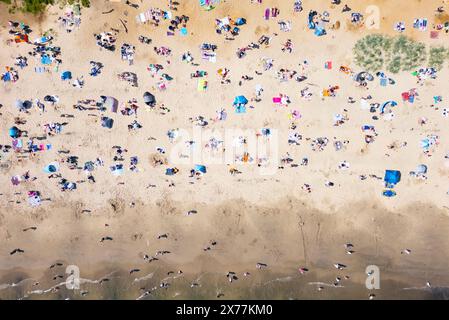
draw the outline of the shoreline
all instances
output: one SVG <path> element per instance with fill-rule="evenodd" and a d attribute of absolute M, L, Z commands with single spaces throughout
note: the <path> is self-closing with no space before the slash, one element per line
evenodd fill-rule
<path fill-rule="evenodd" d="M 160 215 L 154 207 L 147 211 L 159 219 L 135 220 L 135 216 L 146 216 L 140 212 L 146 207 L 125 208 L 123 213 L 116 216 L 111 212 L 95 216 L 83 216 L 78 219 L 66 209 L 39 223 L 35 231 L 35 242 L 31 243 L 28 235 L 22 240 L 10 239 L 25 250 L 25 256 L 11 257 L 1 254 L 0 284 L 11 283 L 29 276 L 24 276 L 14 279 L 14 275 L 21 272 L 32 275 L 34 279 L 47 279 L 47 289 L 66 279 L 51 280 L 52 276 L 65 275 L 65 267 L 69 264 L 79 266 L 82 278 L 99 280 L 112 271 L 118 272 L 125 283 L 119 282 L 119 287 L 134 283 L 130 279 L 139 278 L 154 272 L 160 274 L 148 282 L 147 286 L 156 287 L 167 277 L 176 289 L 164 289 L 167 295 L 184 287 L 183 295 L 189 296 L 189 285 L 203 274 L 211 275 L 211 280 L 204 283 L 206 288 L 217 281 L 222 284 L 224 293 L 235 288 L 250 288 L 255 284 L 250 279 L 262 277 L 267 282 L 279 278 L 296 279 L 302 283 L 317 282 L 332 285 L 335 276 L 351 275 L 350 279 L 342 280 L 342 284 L 355 282 L 341 298 L 360 298 L 372 292 L 364 288 L 365 268 L 369 265 L 379 265 L 382 280 L 403 283 L 399 285 L 388 285 L 389 290 L 373 290 L 378 295 L 390 299 L 404 288 L 424 287 L 427 280 L 435 286 L 445 286 L 449 281 L 446 271 L 448 264 L 444 258 L 449 249 L 443 238 L 449 229 L 449 224 L 444 213 L 423 204 L 411 205 L 406 215 L 386 211 L 380 206 L 375 209 L 363 209 L 364 203 L 353 204 L 351 213 L 345 210 L 330 214 L 308 208 L 301 203 L 289 199 L 271 207 L 258 207 L 247 202 L 229 203 L 207 208 L 197 206 L 198 214 L 185 217 L 186 206 L 180 203 L 171 203 L 174 209 Z M 170 251 L 167 255 L 159 256 L 157 261 L 149 263 L 142 259 L 144 253 L 154 256 L 154 252 L 162 249 Z M 17 270 L 23 259 L 37 263 L 33 271 Z M 218 244 L 208 252 L 196 253 L 209 242 L 203 238 L 214 239 Z M 227 280 L 225 276 L 228 271 L 236 272 L 239 279 L 226 286 Z M 69 235 L 71 227 L 84 237 L 54 238 L 59 234 Z M 45 224 L 49 221 L 60 226 L 66 225 L 65 229 L 51 232 Z M 353 243 L 355 252 L 352 256 L 345 254 L 344 245 L 347 241 Z M 99 243 L 98 239 L 106 233 L 115 239 L 106 244 Z M 39 252 L 39 248 L 48 247 L 49 242 L 58 243 L 52 247 L 53 254 Z M 87 230 L 98 230 L 103 221 L 109 224 L 108 231 L 92 233 Z M 348 266 L 348 270 L 339 271 L 331 265 L 338 262 Z M 256 262 L 268 263 L 268 268 L 264 270 L 255 269 Z M 306 267 L 310 270 L 302 276 L 298 271 L 298 267 Z M 48 269 L 48 265 L 63 261 L 63 266 Z M 168 239 L 157 240 L 157 234 L 168 233 Z M 411 249 L 411 255 L 405 255 L 400 252 L 406 248 Z M 128 271 L 134 268 L 141 269 L 135 274 L 129 275 Z M 178 276 L 184 279 L 181 284 L 171 278 Z M 390 230 L 402 230 L 400 238 Z M 36 290 L 45 288 L 44 283 L 32 288 Z M 301 235 L 300 220 L 303 224 L 304 242 Z M 293 295 L 296 291 L 291 288 L 286 291 Z M 175 275 L 167 276 L 168 271 L 173 271 Z M 8 294 L 9 287 L 0 296 Z M 311 288 L 302 294 L 311 294 Z M 249 272 L 251 276 L 245 277 L 244 272 Z M 182 275 L 177 274 L 178 269 L 183 271 Z M 357 289 L 356 282 L 361 288 Z"/>

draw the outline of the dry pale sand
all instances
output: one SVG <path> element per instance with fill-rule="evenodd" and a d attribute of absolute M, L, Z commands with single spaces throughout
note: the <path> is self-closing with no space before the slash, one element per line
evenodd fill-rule
<path fill-rule="evenodd" d="M 0 3 L 0 67 L 13 65 L 14 57 L 27 54 L 31 46 L 24 44 L 6 45 L 8 20 L 25 21 L 33 30 L 31 40 L 53 27 L 57 34 L 54 44 L 62 48 L 60 71 L 69 69 L 75 77 L 83 75 L 87 84 L 80 90 L 60 80 L 60 72 L 37 74 L 33 70 L 40 62 L 30 57 L 28 67 L 19 71 L 19 81 L 0 86 L 0 144 L 11 144 L 8 130 L 17 115 L 26 119 L 29 136 L 42 136 L 44 123 L 68 121 L 61 135 L 47 137 L 53 149 L 22 161 L 14 154 L 3 155 L 0 182 L 0 298 L 82 299 L 87 298 L 137 298 L 151 288 L 153 294 L 143 298 L 214 298 L 221 292 L 228 298 L 366 298 L 373 292 L 380 298 L 446 298 L 445 286 L 449 284 L 448 263 L 449 200 L 448 191 L 449 160 L 444 157 L 448 149 L 448 118 L 430 107 L 434 95 L 443 94 L 445 105 L 449 69 L 440 70 L 437 80 L 429 80 L 419 87 L 409 72 L 395 75 L 396 85 L 383 88 L 375 80 L 365 88 L 356 87 L 352 79 L 337 70 L 341 64 L 360 70 L 352 61 L 352 48 L 355 42 L 366 34 L 380 32 L 393 35 L 393 22 L 407 21 L 406 35 L 430 45 L 445 45 L 449 36 L 442 33 L 439 39 L 430 40 L 429 33 L 412 30 L 411 24 L 414 17 L 434 18 L 434 11 L 443 1 L 370 1 L 380 6 L 381 30 L 352 27 L 338 7 L 329 6 L 330 1 L 304 1 L 303 13 L 293 13 L 292 1 L 263 1 L 263 6 L 246 1 L 224 1 L 209 13 L 200 9 L 197 1 L 182 1 L 177 14 L 189 15 L 188 36 L 166 37 L 167 21 L 159 27 L 135 24 L 135 15 L 153 6 L 166 9 L 166 2 L 144 1 L 138 10 L 120 3 L 93 0 L 91 9 L 83 9 L 81 27 L 68 34 L 56 23 L 61 9 L 52 8 L 40 19 L 26 15 L 8 16 Z M 150 159 L 158 147 L 172 148 L 165 133 L 172 128 L 193 129 L 188 117 L 204 116 L 212 119 L 221 107 L 228 111 L 228 120 L 210 124 L 208 128 L 279 129 L 279 157 L 289 153 L 296 163 L 308 156 L 310 165 L 280 169 L 273 175 L 260 175 L 257 165 L 235 165 L 243 174 L 230 176 L 227 164 L 208 165 L 208 173 L 196 181 L 188 177 L 192 165 L 170 164 L 153 168 Z M 42 168 L 52 161 L 62 161 L 67 155 L 56 153 L 62 149 L 80 157 L 80 165 L 101 156 L 106 164 L 93 172 L 97 183 L 79 183 L 76 191 L 60 192 L 56 179 L 48 179 Z M 100 111 L 77 111 L 71 107 L 79 99 L 98 99 L 100 95 L 111 95 L 123 102 L 135 97 L 141 106 L 137 119 L 144 127 L 130 134 L 126 126 L 135 118 L 105 112 L 116 121 L 112 130 L 103 129 L 99 122 Z M 369 112 L 346 102 L 349 95 L 357 100 L 371 93 L 374 101 L 401 100 L 400 93 L 417 86 L 420 98 L 413 104 L 398 103 L 393 121 L 378 120 L 374 123 Z M 331 22 L 341 21 L 341 28 L 319 38 L 306 28 L 309 9 L 329 10 Z M 214 19 L 226 16 L 246 18 L 248 22 L 234 41 L 225 41 L 224 36 L 215 33 Z M 57 94 L 61 101 L 42 115 L 35 107 L 29 114 L 20 114 L 14 106 L 15 99 L 41 99 L 48 94 Z M 371 178 L 361 181 L 359 175 L 383 176 L 385 169 L 402 170 L 402 180 L 395 188 L 397 197 L 382 197 L 383 181 Z M 242 94 L 252 98 L 256 83 L 264 87 L 263 99 L 243 115 L 235 114 L 232 107 L 233 97 Z M 112 279 L 108 282 L 84 281 L 81 290 L 65 290 L 65 265 L 78 265 L 85 279 Z M 310 62 L 306 83 L 277 81 L 274 73 L 281 68 L 296 70 L 303 60 Z M 174 79 L 163 93 L 157 90 L 156 81 L 145 68 L 151 63 L 161 63 Z M 120 29 L 115 52 L 100 50 L 92 35 L 112 28 Z M 237 59 L 235 51 L 264 35 L 277 34 L 269 47 L 251 51 L 242 59 Z M 303 115 L 296 125 L 303 138 L 300 146 L 289 146 L 287 140 L 290 123 L 288 115 L 295 108 Z M 125 173 L 117 178 L 107 168 L 113 164 L 113 145 L 126 147 Z M 373 264 L 379 266 L 381 273 L 381 289 L 374 292 L 365 288 L 365 267 Z M 154 92 L 158 101 L 172 110 L 164 116 L 146 109 L 141 98 L 144 91 Z M 199 46 L 203 41 L 218 44 L 216 64 L 201 60 Z M 423 153 L 418 142 L 428 134 L 438 134 L 440 142 L 430 158 Z M 132 67 L 120 59 L 120 45 L 125 42 L 136 46 L 136 59 Z M 190 72 L 207 70 L 209 86 L 206 92 L 197 92 L 197 79 L 190 79 Z M 130 71 L 138 73 L 139 85 L 136 89 L 117 79 L 116 73 Z M 360 126 L 373 123 L 379 134 L 373 144 L 366 145 Z M 86 173 L 61 165 L 60 174 L 70 181 L 86 180 Z M 28 190 L 38 190 L 46 200 L 37 208 L 30 208 L 25 198 Z M 312 151 L 309 139 L 328 137 L 331 141 L 322 153 Z M 288 94 L 293 102 L 286 108 L 272 106 L 271 98 L 280 93 Z M 426 181 L 407 176 L 421 162 L 429 167 Z M 37 180 L 13 186 L 10 181 L 12 176 L 28 171 Z M 153 46 L 169 46 L 173 51 L 169 64 L 153 52 Z M 222 86 L 216 72 L 221 66 L 231 69 L 232 84 Z M 88 76 L 90 60 L 100 61 L 106 66 L 98 77 Z M 319 92 L 330 85 L 340 85 L 336 98 L 321 99 Z M 333 115 L 348 109 L 349 120 L 341 126 L 333 127 Z M 265 7 L 280 7 L 278 19 L 263 20 Z M 274 58 L 274 68 L 260 76 L 262 57 Z M 189 50 L 200 65 L 196 67 L 181 62 L 181 54 Z M 144 254 L 153 255 L 161 249 L 171 252 L 150 263 L 143 260 Z M 281 32 L 276 22 L 280 19 L 292 21 L 293 31 Z M 336 153 L 332 145 L 334 139 L 350 141 L 345 150 Z M 129 156 L 139 156 L 138 173 L 128 171 Z M 290 38 L 295 46 L 292 54 L 282 52 L 280 46 Z M 301 99 L 299 92 L 308 85 L 314 95 L 310 101 Z M 366 3 L 347 0 L 353 11 L 364 12 Z M 153 39 L 152 45 L 143 45 L 136 39 L 141 33 Z M 165 168 L 175 166 L 181 170 L 176 176 L 165 176 Z M 239 279 L 231 283 L 224 277 L 229 270 L 236 272 Z M 354 255 L 345 254 L 344 243 L 354 243 Z M 345 160 L 350 163 L 350 170 L 338 170 L 338 163 Z M 390 150 L 387 145 L 407 142 L 407 147 Z M 238 87 L 241 75 L 255 76 Z M 343 263 L 349 267 L 341 271 L 334 268 L 333 263 Z M 343 279 L 339 288 L 331 286 L 338 275 Z M 324 70 L 324 62 L 333 60 L 333 70 Z M 268 264 L 268 269 L 256 270 L 257 261 Z M 218 243 L 209 251 L 202 251 L 213 239 Z M 14 248 L 25 249 L 23 254 L 9 255 Z M 417 125 L 420 117 L 428 117 L 426 126 Z M 300 276 L 298 267 L 308 267 L 309 273 Z M 129 32 L 125 33 L 119 19 L 126 20 Z M 313 192 L 307 193 L 300 188 L 309 183 Z M 114 241 L 98 242 L 103 236 L 112 236 Z M 60 118 L 63 113 L 76 115 L 73 119 Z M 332 189 L 324 185 L 328 179 L 336 184 Z M 187 216 L 186 211 L 198 210 L 197 215 Z M 64 265 L 48 269 L 57 260 Z M 167 290 L 158 286 L 165 282 L 171 284 Z M 140 272 L 128 275 L 132 268 L 139 268 Z M 166 232 L 169 239 L 156 239 Z M 35 225 L 36 231 L 21 231 Z M 400 254 L 406 247 L 412 254 Z M 100 14 L 113 8 L 111 14 Z M 428 280 L 433 289 L 425 287 Z"/>

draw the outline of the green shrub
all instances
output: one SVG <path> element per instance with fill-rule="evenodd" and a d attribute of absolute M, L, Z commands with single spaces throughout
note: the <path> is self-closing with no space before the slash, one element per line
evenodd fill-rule
<path fill-rule="evenodd" d="M 401 35 L 393 38 L 388 36 L 376 34 L 374 35 L 369 35 L 357 41 L 353 49 L 356 64 L 368 71 L 374 72 L 385 69 L 393 73 L 397 73 L 401 71 L 409 71 L 423 64 L 427 58 L 426 46 L 422 43 L 413 40 Z"/>
<path fill-rule="evenodd" d="M 443 66 L 446 59 L 449 58 L 449 50 L 443 47 L 431 47 L 429 53 L 429 67 L 433 67 L 438 70 L 442 69 Z"/>
<path fill-rule="evenodd" d="M 358 41 L 355 45 L 353 50 L 355 58 L 355 62 L 360 66 L 369 71 L 376 71 L 382 69 L 383 66 L 386 60 L 388 60 L 388 54 L 390 50 L 392 42 L 390 38 L 379 34 L 369 35 Z"/>
<path fill-rule="evenodd" d="M 54 0 L 24 0 L 23 3 L 23 7 L 24 11 L 32 13 L 40 13 L 44 11 L 47 6 L 47 5 L 55 3 L 52 1 Z"/>

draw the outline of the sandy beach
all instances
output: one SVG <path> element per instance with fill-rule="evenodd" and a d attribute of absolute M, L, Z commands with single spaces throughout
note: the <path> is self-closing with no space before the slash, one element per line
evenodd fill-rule
<path fill-rule="evenodd" d="M 449 161 L 447 80 L 449 76 L 447 61 L 434 77 L 418 79 L 413 70 L 433 67 L 425 63 L 412 70 L 394 73 L 383 70 L 393 81 L 384 87 L 374 71 L 374 80 L 362 85 L 339 67 L 344 65 L 355 74 L 366 71 L 354 61 L 353 47 L 363 37 L 374 34 L 396 37 L 395 22 L 404 21 L 407 27 L 401 34 L 430 48 L 448 45 L 449 33 L 440 30 L 437 38 L 429 36 L 436 26 L 449 20 L 449 4 L 439 0 L 345 1 L 337 5 L 330 0 L 302 1 L 302 12 L 294 12 L 294 1 L 221 1 L 209 12 L 195 0 L 180 0 L 176 11 L 168 7 L 169 1 L 136 1 L 138 9 L 121 2 L 91 1 L 91 8 L 81 8 L 81 22 L 68 33 L 58 20 L 70 6 L 51 6 L 40 17 L 22 13 L 7 13 L 6 4 L 0 3 L 0 69 L 13 65 L 18 74 L 17 81 L 2 81 L 0 88 L 0 299 L 369 299 L 448 299 Z M 211 152 L 209 134 L 223 140 L 229 130 L 246 130 L 276 148 L 273 173 L 263 174 L 264 160 L 250 150 L 247 161 L 230 163 L 222 158 L 228 147 L 220 143 L 214 152 L 223 160 L 210 164 L 204 154 L 199 159 L 184 155 L 202 146 L 206 153 Z M 48 34 L 53 36 L 47 45 L 61 48 L 61 52 L 52 63 L 43 65 L 40 55 L 29 55 L 36 44 L 15 41 L 8 21 L 18 21 L 30 26 L 29 42 Z M 178 28 L 168 37 L 169 19 L 161 19 L 159 26 L 138 22 L 135 17 L 155 7 L 188 17 L 183 36 Z M 315 36 L 306 18 L 312 10 L 329 13 L 325 36 Z M 351 13 L 358 12 L 368 17 L 367 6 L 377 6 L 380 15 L 378 29 L 351 22 Z M 225 17 L 246 19 L 235 35 L 216 33 L 216 20 Z M 366 267 L 372 265 L 380 267 L 380 289 L 366 289 Z M 114 52 L 99 46 L 94 35 L 112 31 L 116 39 Z M 66 267 L 72 265 L 80 269 L 80 288 L 68 290 Z M 202 43 L 215 44 L 216 63 L 202 59 L 200 47 Z M 96 106 L 101 96 L 114 97 L 118 102 L 118 112 Z M 363 102 L 373 105 L 395 100 L 396 105 L 387 112 L 373 113 Z M 258 41 L 264 34 L 270 38 L 269 44 L 246 50 L 242 58 L 238 58 L 236 51 Z M 122 44 L 134 45 L 133 64 L 120 58 Z M 387 170 L 401 171 L 401 179 L 387 188 L 384 178 Z M 117 77 L 123 71 L 137 74 L 137 87 Z M 167 132 L 187 131 L 186 141 L 171 142 Z M 413 28 L 414 18 L 428 18 L 427 29 Z M 419 93 L 413 102 L 403 100 L 401 94 L 414 89 Z M 103 65 L 98 76 L 89 75 L 92 60 Z M 156 105 L 148 106 L 142 97 L 146 91 L 155 95 Z M 13 64 L 18 55 L 27 57 L 27 66 L 20 68 Z M 279 14 L 264 20 L 266 8 L 278 8 Z M 17 108 L 17 100 L 33 102 L 32 108 Z M 14 126 L 27 134 L 12 138 L 10 128 Z M 26 152 L 29 139 L 43 149 Z M 102 127 L 102 117 L 113 119 L 113 128 Z M 246 96 L 245 106 L 233 105 L 234 98 Z M 289 103 L 275 104 L 273 98 L 286 95 Z M 155 52 L 154 48 L 169 48 L 171 53 L 165 56 Z M 280 73 L 295 70 L 294 76 L 280 79 Z M 325 137 L 327 142 L 317 150 L 316 139 Z M 59 97 L 55 104 L 44 100 L 46 95 Z M 12 145 L 21 138 L 22 149 L 3 147 Z M 68 70 L 72 78 L 63 82 L 60 75 Z M 182 55 L 189 52 L 194 63 L 183 61 Z M 322 95 L 333 86 L 338 86 L 336 94 Z M 180 150 L 184 162 L 175 160 L 176 147 Z M 226 119 L 216 119 L 219 110 L 226 110 Z M 218 69 L 229 69 L 228 77 L 219 76 Z M 152 39 L 149 45 L 138 40 L 141 35 Z M 162 70 L 152 72 L 150 64 L 163 66 Z M 195 132 L 202 129 L 202 142 L 196 139 Z M 45 104 L 45 111 L 36 106 L 36 99 Z M 421 164 L 426 172 L 412 174 Z M 423 142 L 435 138 L 435 142 L 425 148 Z M 279 30 L 282 21 L 292 30 Z M 289 39 L 293 45 L 291 52 L 284 45 Z M 48 172 L 49 164 L 55 164 L 57 171 Z M 266 69 L 266 59 L 272 59 L 273 66 Z M 207 81 L 207 88 L 199 89 L 201 81 Z M 55 122 L 59 132 L 48 130 Z M 190 76 L 200 70 L 205 77 Z M 346 3 L 352 11 L 341 12 Z M 76 164 L 67 160 L 72 156 L 77 157 Z M 29 198 L 38 195 L 38 205 Z M 79 103 L 92 98 L 93 104 Z M 195 165 L 205 165 L 206 173 Z M 440 5 L 445 12 L 435 13 Z M 83 85 L 75 86 L 81 76 Z"/>

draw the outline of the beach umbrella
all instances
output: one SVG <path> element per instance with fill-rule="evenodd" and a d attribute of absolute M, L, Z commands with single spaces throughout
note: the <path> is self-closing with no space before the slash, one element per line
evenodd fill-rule
<path fill-rule="evenodd" d="M 27 110 L 31 108 L 32 106 L 32 102 L 29 100 L 25 100 L 23 103 L 23 108 Z"/>
<path fill-rule="evenodd" d="M 317 11 L 313 11 L 313 10 L 309 12 L 308 19 L 308 23 L 309 29 L 315 29 L 316 25 L 314 21 L 313 22 L 314 17 L 318 14 Z"/>
<path fill-rule="evenodd" d="M 31 108 L 32 106 L 32 102 L 28 100 L 23 101 L 21 100 L 16 100 L 15 105 L 19 110 L 27 110 Z"/>
<path fill-rule="evenodd" d="M 53 173 L 58 171 L 59 169 L 59 164 L 57 162 L 53 162 L 44 167 L 44 172 L 49 173 Z"/>
<path fill-rule="evenodd" d="M 16 138 L 20 137 L 21 131 L 16 127 L 14 126 L 9 129 L 9 136 L 12 138 Z"/>
<path fill-rule="evenodd" d="M 61 73 L 61 80 L 68 80 L 72 79 L 72 75 L 70 71 L 65 71 Z"/>
<path fill-rule="evenodd" d="M 149 92 L 145 92 L 143 96 L 144 102 L 149 106 L 154 106 L 154 105 L 156 102 L 155 96 Z"/>
<path fill-rule="evenodd" d="M 87 172 L 92 172 L 94 169 L 94 163 L 91 161 L 89 161 L 85 163 L 84 166 L 84 170 L 89 171 Z"/>
<path fill-rule="evenodd" d="M 427 166 L 423 164 L 419 164 L 421 165 L 418 165 L 416 170 L 416 174 L 426 174 L 427 172 Z"/>
<path fill-rule="evenodd" d="M 396 106 L 397 106 L 397 102 L 393 101 L 388 101 L 384 103 L 383 103 L 380 109 L 381 114 L 383 114 L 384 113 L 386 108 L 389 106 L 393 107 Z"/>
<path fill-rule="evenodd" d="M 355 80 L 358 82 L 369 81 L 373 81 L 374 79 L 374 77 L 369 73 L 365 71 L 362 71 L 355 76 Z"/>
<path fill-rule="evenodd" d="M 11 179 L 11 181 L 13 185 L 19 185 L 20 183 L 20 176 L 16 175 L 17 176 L 13 176 Z"/>
<path fill-rule="evenodd" d="M 207 166 L 201 165 L 195 165 L 195 166 L 194 170 L 198 172 L 205 173 L 207 172 L 206 167 Z"/>
<path fill-rule="evenodd" d="M 248 103 L 248 101 L 246 97 L 242 95 L 236 97 L 233 104 L 236 105 L 242 104 L 244 105 Z"/>
<path fill-rule="evenodd" d="M 19 110 L 23 109 L 23 101 L 21 100 L 17 100 L 15 101 L 15 105 Z"/>
<path fill-rule="evenodd" d="M 237 18 L 235 22 L 235 24 L 239 26 L 242 25 L 246 24 L 246 19 L 244 18 Z"/>

